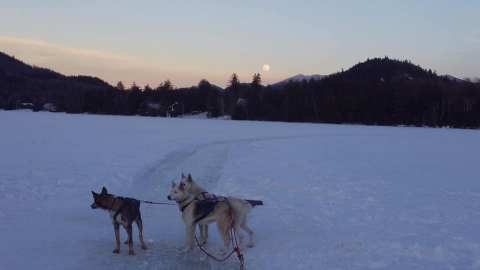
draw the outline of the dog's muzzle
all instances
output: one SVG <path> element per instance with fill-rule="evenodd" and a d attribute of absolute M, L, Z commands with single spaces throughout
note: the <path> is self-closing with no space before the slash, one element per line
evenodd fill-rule
<path fill-rule="evenodd" d="M 97 207 L 96 203 L 92 203 L 91 206 L 92 209 L 96 209 L 98 206 Z"/>
<path fill-rule="evenodd" d="M 171 196 L 169 194 L 167 197 L 168 200 L 172 200 Z"/>

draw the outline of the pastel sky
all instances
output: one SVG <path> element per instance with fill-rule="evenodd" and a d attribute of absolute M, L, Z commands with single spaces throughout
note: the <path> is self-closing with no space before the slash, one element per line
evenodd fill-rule
<path fill-rule="evenodd" d="M 383 56 L 409 60 L 442 73 L 462 77 L 480 77 L 480 0 L 424 0 L 302 1 L 262 0 L 220 1 L 126 1 L 116 0 L 80 1 L 22 0 L 10 1 L 0 0 L 0 50 L 32 64 L 48 67 L 68 75 L 77 74 L 94 75 L 113 83 L 122 80 L 127 85 L 134 81 L 141 85 L 148 84 L 155 86 L 165 79 L 171 79 L 176 86 L 191 86 L 204 78 L 223 87 L 233 72 L 238 73 L 242 81 L 250 81 L 253 73 L 260 71 L 266 84 L 297 74 L 328 74 L 351 66 L 370 57 Z M 268 72 L 261 71 L 263 64 L 269 64 L 271 68 Z"/>

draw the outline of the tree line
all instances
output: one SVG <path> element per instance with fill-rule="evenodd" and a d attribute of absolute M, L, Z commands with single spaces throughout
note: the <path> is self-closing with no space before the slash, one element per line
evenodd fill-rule
<path fill-rule="evenodd" d="M 121 81 L 114 87 L 97 78 L 82 76 L 65 76 L 52 71 L 27 65 L 11 57 L 0 53 L 0 109 L 19 109 L 24 104 L 30 104 L 35 111 L 45 109 L 46 104 L 54 105 L 55 111 L 74 113 L 158 116 L 175 116 L 200 112 L 206 112 L 211 117 L 227 115 L 236 120 L 253 120 L 328 123 L 347 123 L 377 125 L 403 125 L 441 127 L 480 128 L 480 84 L 438 75 L 433 71 L 424 69 L 407 61 L 402 61 L 386 58 L 374 58 L 358 64 L 347 70 L 330 75 L 320 80 L 291 81 L 285 84 L 263 86 L 260 74 L 254 74 L 251 80 L 242 83 L 235 73 L 228 80 L 228 85 L 225 90 L 202 79 L 196 86 L 185 88 L 174 88 L 171 82 L 167 80 L 154 88 L 149 86 L 139 87 L 135 83 L 126 88 Z"/>

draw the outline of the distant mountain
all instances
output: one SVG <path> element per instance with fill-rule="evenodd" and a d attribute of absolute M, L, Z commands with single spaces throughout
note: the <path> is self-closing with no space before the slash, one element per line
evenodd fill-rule
<path fill-rule="evenodd" d="M 313 79 L 314 80 L 321 80 L 327 76 L 327 75 L 314 74 L 310 75 L 298 74 L 296 75 L 271 85 L 273 87 L 282 87 L 286 85 L 287 83 L 292 82 L 300 82 L 305 80 L 308 81 Z"/>
<path fill-rule="evenodd" d="M 332 77 L 340 77 L 342 80 L 371 82 L 372 81 L 385 81 L 383 82 L 391 81 L 409 81 L 421 79 L 426 79 L 439 78 L 433 70 L 427 70 L 406 60 L 402 61 L 388 58 L 384 58 L 380 58 L 368 59 L 365 61 L 357 64 L 345 71 L 334 74 Z"/>
<path fill-rule="evenodd" d="M 451 75 L 447 75 L 449 74 L 443 76 L 443 77 L 451 81 L 460 82 L 465 82 L 464 80 Z"/>
<path fill-rule="evenodd" d="M 211 84 L 211 87 L 216 91 L 223 92 L 224 90 L 225 89 L 217 85 L 213 84 Z"/>
<path fill-rule="evenodd" d="M 26 78 L 28 77 L 34 79 L 57 79 L 63 77 L 63 75 L 47 69 L 33 66 L 26 64 L 19 60 L 15 58 L 4 53 L 0 52 L 0 76 L 5 77 L 22 77 Z"/>
<path fill-rule="evenodd" d="M 386 58 L 373 58 L 357 64 L 353 66 L 348 70 L 328 75 L 321 75 L 317 74 L 309 75 L 299 74 L 271 85 L 274 88 L 282 88 L 290 82 L 298 82 L 314 80 L 319 81 L 327 78 L 331 79 L 340 78 L 347 81 L 388 81 L 411 80 L 433 78 L 446 80 L 458 83 L 464 83 L 466 81 L 450 75 L 438 76 L 433 70 L 426 70 L 408 61 L 402 61 Z"/>
<path fill-rule="evenodd" d="M 106 82 L 98 78 L 89 76 L 67 76 L 51 70 L 30 65 L 4 53 L 0 52 L 0 108 L 9 109 L 21 108 L 23 104 L 27 104 L 35 110 L 39 110 L 44 108 L 45 104 L 53 104 L 56 110 L 70 112 L 108 112 L 109 103 L 103 104 L 101 100 L 103 96 L 110 96 L 107 92 L 111 92 L 116 89 Z"/>
<path fill-rule="evenodd" d="M 0 86 L 14 82 L 17 86 L 21 84 L 28 85 L 33 88 L 43 88 L 47 85 L 51 85 L 53 84 L 60 85 L 64 88 L 95 88 L 102 89 L 113 88 L 108 83 L 96 77 L 86 76 L 66 76 L 57 72 L 44 68 L 29 65 L 15 58 L 4 53 L 0 52 Z"/>
<path fill-rule="evenodd" d="M 263 97 L 267 113 L 258 119 L 295 121 L 302 122 L 357 123 L 380 125 L 395 125 L 467 127 L 480 127 L 480 90 L 480 85 L 449 76 L 440 76 L 433 70 L 423 68 L 407 60 L 398 60 L 386 57 L 380 58 L 368 59 L 349 68 L 327 76 L 318 81 L 302 83 L 289 83 L 272 91 Z M 244 118 L 250 120 L 252 116 Z"/>

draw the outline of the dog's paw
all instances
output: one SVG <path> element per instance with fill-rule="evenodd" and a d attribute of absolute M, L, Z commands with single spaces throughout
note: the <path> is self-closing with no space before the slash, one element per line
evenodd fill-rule
<path fill-rule="evenodd" d="M 129 250 L 129 253 L 128 254 L 132 256 L 136 254 L 135 253 L 133 250 Z"/>
<path fill-rule="evenodd" d="M 113 252 L 115 254 L 119 254 L 120 252 L 120 250 L 118 249 L 114 249 Z"/>

